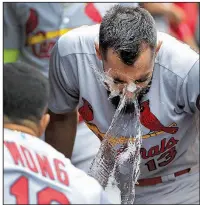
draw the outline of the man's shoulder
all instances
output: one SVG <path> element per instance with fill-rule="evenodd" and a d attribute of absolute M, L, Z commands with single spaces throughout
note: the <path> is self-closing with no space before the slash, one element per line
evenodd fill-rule
<path fill-rule="evenodd" d="M 169 35 L 165 33 L 159 32 L 158 35 L 158 40 L 162 41 L 162 44 L 160 49 L 156 58 L 156 63 L 163 67 L 163 68 L 167 69 L 183 79 L 189 72 L 192 67 L 199 58 L 199 57 L 198 53 L 194 51 L 191 47 L 184 43 Z"/>
<path fill-rule="evenodd" d="M 72 54 L 95 54 L 95 45 L 94 47 L 95 40 L 98 36 L 99 32 L 99 26 L 98 24 L 96 25 L 88 26 L 86 25 L 73 29 L 62 36 L 60 38 L 58 41 L 58 49 L 61 56 L 66 56 Z"/>

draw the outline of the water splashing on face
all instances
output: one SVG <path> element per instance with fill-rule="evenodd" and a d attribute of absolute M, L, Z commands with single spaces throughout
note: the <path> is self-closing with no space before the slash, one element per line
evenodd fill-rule
<path fill-rule="evenodd" d="M 105 188 L 115 186 L 117 186 L 121 193 L 121 204 L 133 204 L 135 196 L 135 185 L 139 177 L 140 151 L 142 141 L 141 136 L 142 136 L 141 129 L 140 120 L 139 122 L 140 112 L 136 94 L 134 92 L 136 88 L 135 84 L 131 84 L 124 87 L 122 93 L 113 82 L 113 79 L 106 73 L 98 69 L 91 65 L 96 76 L 100 84 L 103 85 L 107 90 L 109 85 L 110 96 L 120 96 L 120 101 L 107 132 L 106 133 L 99 150 L 91 166 L 89 174 L 98 180 L 101 185 Z M 130 101 L 134 103 L 136 112 L 127 114 L 124 114 L 124 109 Z M 119 138 L 123 136 L 127 139 L 125 143 L 120 143 L 116 146 L 112 146 L 110 142 L 111 138 Z"/>

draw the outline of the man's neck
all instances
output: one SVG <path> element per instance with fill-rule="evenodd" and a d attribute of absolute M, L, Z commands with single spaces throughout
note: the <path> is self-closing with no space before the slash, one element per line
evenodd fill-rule
<path fill-rule="evenodd" d="M 33 136 L 37 136 L 36 137 L 38 136 L 36 132 L 37 131 L 35 131 L 32 129 L 28 127 L 21 125 L 14 124 L 10 123 L 5 123 L 4 125 L 4 129 L 5 128 L 18 131 L 29 134 Z"/>

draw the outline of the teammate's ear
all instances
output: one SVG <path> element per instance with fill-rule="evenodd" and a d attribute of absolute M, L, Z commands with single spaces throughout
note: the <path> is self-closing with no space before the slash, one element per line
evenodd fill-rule
<path fill-rule="evenodd" d="M 158 52 L 159 51 L 162 44 L 162 41 L 159 41 L 156 48 L 156 56 Z"/>
<path fill-rule="evenodd" d="M 95 42 L 95 46 L 96 54 L 99 60 L 102 60 L 101 54 L 100 53 L 99 44 Z"/>
<path fill-rule="evenodd" d="M 42 136 L 44 133 L 49 123 L 50 119 L 50 115 L 48 114 L 44 114 L 41 119 L 40 121 L 40 125 L 39 136 Z"/>

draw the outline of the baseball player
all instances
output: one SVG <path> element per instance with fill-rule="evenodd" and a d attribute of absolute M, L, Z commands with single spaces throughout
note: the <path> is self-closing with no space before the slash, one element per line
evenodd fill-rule
<path fill-rule="evenodd" d="M 44 131 L 49 121 L 49 116 L 47 113 L 47 109 L 49 89 L 48 81 L 42 76 L 40 72 L 22 63 L 10 63 L 4 65 L 4 114 L 4 204 L 49 204 L 53 203 L 60 204 L 94 204 L 109 203 L 104 193 L 103 189 L 96 180 L 89 176 L 84 172 L 76 168 L 71 164 L 70 160 L 66 158 L 52 147 L 38 138 Z"/>
<path fill-rule="evenodd" d="M 18 60 L 25 62 L 36 67 L 44 76 L 48 77 L 49 63 L 49 59 L 51 50 L 60 36 L 72 29 L 80 26 L 84 24 L 91 25 L 100 22 L 105 12 L 113 3 L 102 4 L 98 3 L 4 3 L 4 63 L 9 62 L 14 62 Z M 97 152 L 100 145 L 100 141 L 94 135 L 87 127 L 84 122 L 80 120 L 78 126 L 77 133 L 73 149 L 72 158 L 72 163 L 77 167 L 87 172 L 91 162 Z M 94 145 L 89 147 L 84 144 L 86 143 L 85 136 L 87 136 L 87 143 Z"/>
<path fill-rule="evenodd" d="M 100 25 L 82 27 L 69 32 L 61 37 L 53 48 L 50 60 L 50 72 L 49 76 L 51 88 L 49 106 L 51 119 L 46 132 L 47 141 L 67 155 L 65 144 L 70 145 L 74 137 L 73 129 L 76 125 L 76 121 L 68 121 L 68 116 L 76 115 L 76 109 L 78 109 L 89 128 L 102 140 L 103 140 L 119 104 L 121 93 L 125 93 L 128 99 L 123 109 L 125 117 L 137 110 L 129 95 L 134 96 L 138 99 L 140 110 L 140 121 L 142 129 L 142 145 L 140 151 L 141 160 L 139 180 L 135 187 L 135 204 L 166 204 L 199 203 L 199 113 L 200 107 L 199 76 L 199 55 L 187 45 L 164 33 L 157 32 L 153 18 L 145 9 L 119 6 L 115 6 L 107 12 Z M 118 147 L 121 152 L 130 138 L 122 128 L 118 137 L 111 136 L 110 144 L 114 147 Z M 106 73 L 108 80 L 105 87 L 100 83 L 94 68 Z M 131 123 L 128 128 L 132 130 L 133 136 L 136 131 Z M 68 134 L 65 133 L 65 127 L 68 127 Z M 78 105 L 80 98 L 82 103 Z"/>
<path fill-rule="evenodd" d="M 45 76 L 48 76 L 48 64 L 51 50 L 60 36 L 72 29 L 84 25 L 92 25 L 101 21 L 102 17 L 107 9 L 111 7 L 113 3 L 102 4 L 98 3 L 28 3 L 8 3 L 8 2 L 4 4 L 4 63 L 19 60 L 23 61 L 37 67 Z"/>

